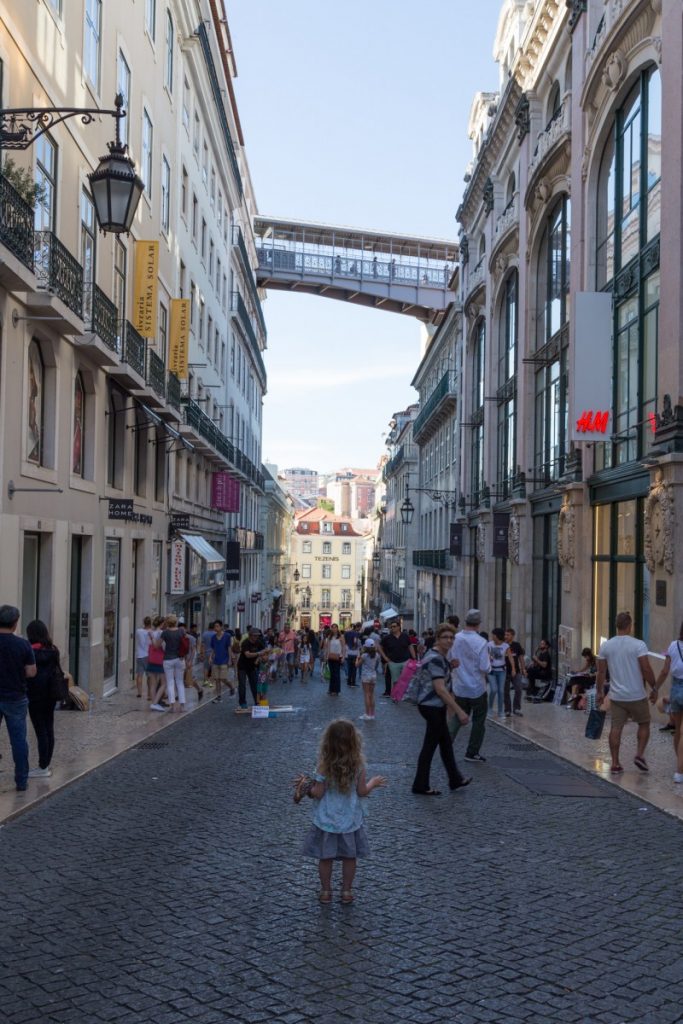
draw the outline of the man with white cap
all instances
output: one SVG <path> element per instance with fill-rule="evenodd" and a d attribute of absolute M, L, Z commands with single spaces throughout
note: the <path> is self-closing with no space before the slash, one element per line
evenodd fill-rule
<path fill-rule="evenodd" d="M 456 664 L 453 670 L 453 692 L 458 704 L 463 711 L 471 716 L 472 725 L 465 757 L 466 762 L 485 762 L 486 758 L 479 753 L 484 739 L 488 705 L 487 690 L 488 675 L 490 671 L 490 661 L 487 642 L 479 633 L 481 622 L 480 610 L 472 608 L 467 612 L 464 628 L 457 633 L 448 655 L 449 661 Z M 449 730 L 454 740 L 461 725 L 458 716 L 453 716 L 449 722 Z"/>

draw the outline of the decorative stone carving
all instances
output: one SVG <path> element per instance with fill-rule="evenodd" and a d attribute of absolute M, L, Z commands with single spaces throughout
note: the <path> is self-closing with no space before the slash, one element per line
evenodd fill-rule
<path fill-rule="evenodd" d="M 510 515 L 508 527 L 508 556 L 510 561 L 515 565 L 519 565 L 520 555 L 520 521 L 518 516 L 513 511 Z"/>
<path fill-rule="evenodd" d="M 504 274 L 509 264 L 509 258 L 508 254 L 501 253 L 496 257 L 495 264 L 495 269 L 498 275 Z"/>
<path fill-rule="evenodd" d="M 517 134 L 518 142 L 521 144 L 525 136 L 529 133 L 531 121 L 530 116 L 530 106 L 527 94 L 523 93 L 518 102 L 514 114 L 514 120 L 517 127 Z"/>
<path fill-rule="evenodd" d="M 479 523 L 477 527 L 476 538 L 476 557 L 479 562 L 483 562 L 485 559 L 485 549 L 486 531 L 485 524 Z"/>
<path fill-rule="evenodd" d="M 588 144 L 584 148 L 581 165 L 581 175 L 583 183 L 587 180 L 588 172 L 590 162 L 592 153 L 592 149 Z"/>
<path fill-rule="evenodd" d="M 575 550 L 576 546 L 575 539 L 575 512 L 569 495 L 566 493 L 558 518 L 558 534 L 557 538 L 558 554 L 558 562 L 561 568 L 573 568 L 575 563 Z"/>
<path fill-rule="evenodd" d="M 571 33 L 573 31 L 582 13 L 585 13 L 587 9 L 587 0 L 566 0 L 566 5 L 570 12 L 568 25 Z"/>
<path fill-rule="evenodd" d="M 656 52 L 658 65 L 661 66 L 662 62 L 662 41 L 661 37 L 653 37 L 652 42 Z"/>
<path fill-rule="evenodd" d="M 673 488 L 669 481 L 664 480 L 661 469 L 657 469 L 654 481 L 651 485 L 645 507 L 644 555 L 647 566 L 652 573 L 659 567 L 663 567 L 668 574 L 672 575 L 674 570 L 674 505 Z"/>
<path fill-rule="evenodd" d="M 604 85 L 615 93 L 623 80 L 626 70 L 626 62 L 622 53 L 618 49 L 608 57 L 602 72 L 602 78 Z"/>
<path fill-rule="evenodd" d="M 467 307 L 465 311 L 468 323 L 468 330 L 471 330 L 482 312 L 482 307 L 474 303 L 470 303 Z"/>
<path fill-rule="evenodd" d="M 482 199 L 485 212 L 487 215 L 492 211 L 494 204 L 494 186 L 490 177 L 488 177 L 484 185 Z"/>
<path fill-rule="evenodd" d="M 549 182 L 543 177 L 538 183 L 535 190 L 535 196 L 536 200 L 544 204 L 546 203 L 550 196 L 551 190 Z"/>
<path fill-rule="evenodd" d="M 469 257 L 469 242 L 467 234 L 463 233 L 460 239 L 459 246 L 459 250 L 461 262 L 464 266 L 468 263 Z"/>
<path fill-rule="evenodd" d="M 657 429 L 672 423 L 674 419 L 671 397 L 670 394 L 665 394 L 663 397 L 661 414 L 655 413 Z"/>

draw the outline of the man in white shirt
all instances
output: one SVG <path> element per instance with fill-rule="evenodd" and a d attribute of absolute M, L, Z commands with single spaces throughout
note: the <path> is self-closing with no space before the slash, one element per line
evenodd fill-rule
<path fill-rule="evenodd" d="M 609 744 L 612 763 L 611 771 L 614 775 L 624 772 L 619 759 L 621 737 L 624 726 L 629 719 L 637 723 L 637 752 L 633 762 L 638 769 L 645 772 L 649 770 L 644 755 L 650 733 L 650 713 L 645 683 L 651 687 L 649 699 L 653 704 L 657 693 L 653 671 L 649 662 L 647 644 L 631 635 L 632 623 L 630 612 L 620 612 L 615 619 L 616 635 L 601 644 L 597 656 L 596 700 L 599 707 L 603 700 L 607 669 L 609 670 L 610 684 L 611 729 L 609 735 Z"/>
<path fill-rule="evenodd" d="M 465 713 L 470 715 L 472 724 L 465 760 L 472 762 L 485 762 L 486 758 L 479 753 L 484 739 L 488 704 L 487 692 L 488 674 L 491 670 L 487 641 L 478 633 L 481 623 L 481 615 L 478 609 L 470 609 L 467 614 L 464 628 L 457 633 L 450 649 L 448 657 L 453 667 L 453 692 L 459 705 Z M 462 723 L 456 715 L 448 721 L 451 736 L 454 740 Z"/>

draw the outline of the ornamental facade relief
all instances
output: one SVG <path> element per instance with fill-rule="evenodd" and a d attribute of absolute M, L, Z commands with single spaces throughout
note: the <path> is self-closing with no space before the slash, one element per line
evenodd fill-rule
<path fill-rule="evenodd" d="M 651 485 L 645 505 L 644 520 L 644 550 L 647 567 L 652 573 L 661 567 L 672 576 L 674 569 L 674 535 L 675 515 L 673 489 L 671 483 L 665 480 L 661 470 L 657 470 L 654 482 Z"/>
<path fill-rule="evenodd" d="M 575 564 L 576 533 L 576 522 L 575 511 L 568 494 L 565 494 L 558 518 L 558 534 L 557 538 L 558 562 L 562 568 L 573 568 Z"/>
<path fill-rule="evenodd" d="M 508 527 L 508 556 L 513 565 L 519 565 L 520 555 L 520 519 L 513 511 L 510 515 Z"/>

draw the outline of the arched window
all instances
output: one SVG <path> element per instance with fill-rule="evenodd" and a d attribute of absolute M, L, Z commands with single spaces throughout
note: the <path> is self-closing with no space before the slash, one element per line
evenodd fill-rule
<path fill-rule="evenodd" d="M 485 320 L 481 319 L 476 326 L 472 354 L 471 409 L 471 475 L 470 488 L 472 496 L 472 501 L 475 506 L 481 502 L 484 483 L 483 474 L 484 444 L 484 373 L 485 351 Z"/>
<path fill-rule="evenodd" d="M 567 196 L 563 196 L 555 205 L 546 219 L 540 247 L 537 274 L 537 318 L 536 344 L 539 349 L 554 336 L 568 320 L 568 301 L 570 270 L 570 202 Z"/>
<path fill-rule="evenodd" d="M 499 493 L 506 496 L 515 472 L 516 410 L 516 364 L 518 321 L 518 275 L 516 269 L 506 278 L 499 322 L 498 371 L 497 440 L 497 489 Z"/>
<path fill-rule="evenodd" d="M 76 375 L 74 381 L 72 439 L 72 449 L 71 470 L 73 474 L 83 477 L 84 473 L 85 460 L 84 456 L 86 421 L 86 393 L 82 375 L 80 371 Z"/>
<path fill-rule="evenodd" d="M 562 97 L 560 83 L 556 80 L 553 85 L 549 96 L 546 119 L 547 123 L 546 127 L 550 127 L 561 111 L 562 103 Z"/>
<path fill-rule="evenodd" d="M 39 344 L 35 339 L 29 343 L 28 355 L 27 400 L 27 430 L 25 451 L 27 460 L 39 466 L 44 464 L 44 450 L 43 446 L 44 432 L 45 397 L 45 367 Z"/>

